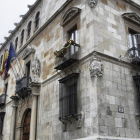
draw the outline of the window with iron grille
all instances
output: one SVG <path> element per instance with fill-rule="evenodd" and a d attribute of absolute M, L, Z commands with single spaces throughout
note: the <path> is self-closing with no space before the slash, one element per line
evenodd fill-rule
<path fill-rule="evenodd" d="M 18 43 L 18 36 L 15 41 L 15 51 L 16 51 Z"/>
<path fill-rule="evenodd" d="M 24 37 L 24 30 L 22 30 L 21 35 L 21 45 L 23 43 Z"/>
<path fill-rule="evenodd" d="M 28 24 L 27 31 L 27 35 L 29 38 L 31 31 L 31 27 L 32 23 L 31 20 Z"/>
<path fill-rule="evenodd" d="M 140 116 L 140 75 L 135 75 L 137 76 L 133 76 L 133 80 L 135 81 L 136 89 L 136 93 L 137 91 L 136 96 L 138 108 L 138 113 Z"/>
<path fill-rule="evenodd" d="M 35 17 L 35 27 L 36 29 L 39 25 L 40 13 L 41 12 L 38 12 Z"/>
<path fill-rule="evenodd" d="M 60 80 L 59 79 L 60 84 L 59 99 L 59 115 L 60 119 L 64 118 L 77 114 L 77 89 L 78 81 L 79 73 L 74 73 L 70 75 Z"/>

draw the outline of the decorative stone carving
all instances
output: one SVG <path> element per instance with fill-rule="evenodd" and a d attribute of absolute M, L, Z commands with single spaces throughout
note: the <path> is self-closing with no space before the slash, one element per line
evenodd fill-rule
<path fill-rule="evenodd" d="M 19 26 L 19 23 L 14 23 L 15 26 Z"/>
<path fill-rule="evenodd" d="M 133 12 L 134 13 L 124 13 L 122 16 L 123 18 L 127 20 L 135 23 L 139 25 L 140 25 L 140 18 L 137 14 Z"/>
<path fill-rule="evenodd" d="M 32 67 L 33 79 L 32 79 L 34 83 L 38 83 L 39 82 L 40 70 L 40 62 L 38 58 L 36 57 L 35 57 L 32 63 Z"/>
<path fill-rule="evenodd" d="M 30 54 L 35 52 L 35 49 L 34 49 L 30 47 L 28 47 L 28 49 L 27 47 L 23 53 L 22 58 L 24 61 Z"/>
<path fill-rule="evenodd" d="M 82 10 L 76 7 L 73 7 L 71 8 L 67 11 L 66 12 L 63 17 L 62 21 L 61 22 L 61 26 L 63 26 L 70 21 L 76 16 L 79 14 L 80 14 L 81 11 Z"/>
<path fill-rule="evenodd" d="M 103 65 L 101 60 L 96 58 L 96 54 L 92 54 L 94 55 L 94 57 L 91 62 L 89 68 L 91 77 L 92 76 L 102 76 L 103 74 Z"/>
<path fill-rule="evenodd" d="M 98 0 L 88 0 L 88 4 L 90 8 L 95 8 L 98 2 Z"/>

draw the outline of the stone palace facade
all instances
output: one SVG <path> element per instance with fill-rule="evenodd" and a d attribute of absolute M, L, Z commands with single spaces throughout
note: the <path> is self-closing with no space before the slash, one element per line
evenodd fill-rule
<path fill-rule="evenodd" d="M 25 15 L 21 15 L 21 21 L 15 24 L 15 29 L 9 31 L 10 35 L 6 38 L 0 49 L 0 65 L 2 65 L 5 49 L 9 49 L 10 41 L 11 40 L 18 56 L 11 62 L 12 67 L 9 71 L 7 76 L 3 74 L 0 78 L 0 140 L 140 140 L 140 34 L 140 4 L 139 0 L 37 0 L 33 5 L 28 5 L 29 9 Z"/>

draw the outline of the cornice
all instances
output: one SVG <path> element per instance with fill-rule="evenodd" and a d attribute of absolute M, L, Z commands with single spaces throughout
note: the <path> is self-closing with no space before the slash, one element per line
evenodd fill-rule
<path fill-rule="evenodd" d="M 122 0 L 124 1 L 132 6 L 133 6 L 138 9 L 140 9 L 140 5 L 131 0 Z"/>
<path fill-rule="evenodd" d="M 14 23 L 15 27 L 16 26 L 14 30 L 10 30 L 10 32 L 8 33 L 12 33 L 7 37 L 5 38 L 7 38 L 5 42 L 3 43 L 2 44 L 1 49 L 0 47 L 0 51 L 7 45 L 14 35 L 23 24 L 24 21 L 28 18 L 31 13 L 38 5 L 42 0 L 36 0 L 36 1 L 31 7 L 30 5 L 30 9 L 28 5 L 28 7 L 29 9 L 25 15 L 21 15 L 19 16 L 23 19 L 18 23 Z"/>
<path fill-rule="evenodd" d="M 121 16 L 126 20 L 132 22 L 140 26 L 140 16 L 138 15 L 136 14 L 138 13 L 133 12 L 131 13 L 125 13 Z"/>
<path fill-rule="evenodd" d="M 32 41 L 47 27 L 55 18 L 56 17 L 61 13 L 62 10 L 63 12 L 64 8 L 65 8 L 69 5 L 68 4 L 72 2 L 74 0 L 67 0 L 53 15 L 49 20 L 45 23 L 44 24 L 41 28 L 40 26 L 40 30 L 39 28 L 34 34 L 26 43 L 17 53 L 17 57 Z"/>

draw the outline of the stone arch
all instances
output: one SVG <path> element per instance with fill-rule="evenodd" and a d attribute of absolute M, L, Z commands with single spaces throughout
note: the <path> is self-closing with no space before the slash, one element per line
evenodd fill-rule
<path fill-rule="evenodd" d="M 17 123 L 16 130 L 16 140 L 22 140 L 23 132 L 23 126 L 26 115 L 29 110 L 31 110 L 31 108 L 27 108 L 23 110 L 25 111 L 23 112 L 21 112 L 20 117 L 17 118 L 19 118 Z"/>

